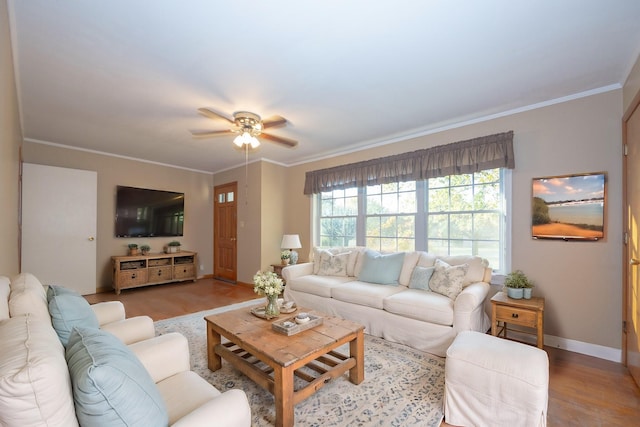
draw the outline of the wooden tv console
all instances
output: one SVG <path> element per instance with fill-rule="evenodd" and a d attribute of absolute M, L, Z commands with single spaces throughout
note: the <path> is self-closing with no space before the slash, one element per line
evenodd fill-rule
<path fill-rule="evenodd" d="M 176 253 L 164 254 L 166 253 L 129 256 L 112 256 L 113 276 L 113 284 L 116 294 L 120 294 L 121 290 L 144 286 L 191 280 L 196 282 L 197 276 L 196 266 L 197 258 L 197 252 L 180 251 Z"/>

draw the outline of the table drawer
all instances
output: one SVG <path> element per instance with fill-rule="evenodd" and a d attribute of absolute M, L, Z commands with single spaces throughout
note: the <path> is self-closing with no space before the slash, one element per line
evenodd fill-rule
<path fill-rule="evenodd" d="M 191 279 L 195 279 L 195 265 L 191 264 L 185 264 L 179 265 L 174 266 L 174 280 Z"/>
<path fill-rule="evenodd" d="M 537 312 L 530 310 L 498 305 L 496 308 L 496 320 L 499 321 L 530 327 L 536 327 L 537 323 Z"/>
<path fill-rule="evenodd" d="M 139 270 L 125 270 L 118 272 L 118 280 L 120 288 L 135 287 L 143 284 L 147 282 L 147 269 L 141 269 Z"/>
<path fill-rule="evenodd" d="M 172 280 L 172 266 L 165 266 L 163 267 L 149 267 L 148 272 L 148 282 L 151 283 L 168 281 Z"/>

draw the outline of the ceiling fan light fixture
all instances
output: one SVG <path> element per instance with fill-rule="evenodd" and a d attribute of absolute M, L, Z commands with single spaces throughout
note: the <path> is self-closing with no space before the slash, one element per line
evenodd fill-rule
<path fill-rule="evenodd" d="M 222 119 L 230 123 L 233 126 L 227 130 L 201 131 L 190 131 L 194 137 L 208 137 L 231 134 L 238 134 L 232 141 L 239 148 L 247 147 L 254 149 L 260 146 L 261 144 L 257 137 L 265 138 L 269 141 L 283 145 L 289 148 L 294 148 L 299 142 L 290 139 L 270 134 L 263 133 L 263 129 L 281 127 L 287 124 L 287 120 L 280 116 L 272 116 L 268 118 L 263 122 L 259 115 L 245 111 L 238 111 L 234 112 L 232 118 L 208 108 L 201 108 L 197 110 L 203 115 L 209 118 L 216 119 Z"/>
<path fill-rule="evenodd" d="M 257 148 L 260 144 L 260 142 L 253 136 L 248 132 L 243 132 L 243 133 L 237 136 L 233 141 L 235 145 L 239 147 L 243 147 L 245 145 L 250 145 L 252 149 L 253 148 Z"/>
<path fill-rule="evenodd" d="M 242 147 L 243 143 L 243 140 L 242 135 L 239 135 L 235 137 L 233 141 L 234 144 L 239 147 Z"/>

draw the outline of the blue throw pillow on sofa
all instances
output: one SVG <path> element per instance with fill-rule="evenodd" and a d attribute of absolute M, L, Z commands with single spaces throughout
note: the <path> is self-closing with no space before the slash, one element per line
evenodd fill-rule
<path fill-rule="evenodd" d="M 363 255 L 363 265 L 360 274 L 357 276 L 359 281 L 388 285 L 398 285 L 399 276 L 403 266 L 405 253 L 401 252 L 384 255 L 371 250 L 366 250 Z"/>
<path fill-rule="evenodd" d="M 90 328 L 75 328 L 70 336 L 66 352 L 66 357 L 71 379 L 77 418 L 81 426 L 168 426 L 169 422 L 168 412 L 158 389 L 148 372 L 132 351 L 116 337 L 106 331 Z"/>
<path fill-rule="evenodd" d="M 98 328 L 99 324 L 98 320 L 93 310 L 85 298 L 75 291 L 54 285 L 49 287 L 47 292 L 49 313 L 51 317 L 51 322 L 63 345 L 66 347 L 71 332 L 74 327 L 87 327 Z"/>
<path fill-rule="evenodd" d="M 423 290 L 430 291 L 429 282 L 435 270 L 435 267 L 426 267 L 416 266 L 413 271 L 410 279 L 409 286 L 410 289 L 419 289 Z"/>

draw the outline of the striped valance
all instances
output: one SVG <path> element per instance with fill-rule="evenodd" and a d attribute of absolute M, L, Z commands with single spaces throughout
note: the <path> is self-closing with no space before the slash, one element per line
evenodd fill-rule
<path fill-rule="evenodd" d="M 496 168 L 515 168 L 513 146 L 513 131 L 511 131 L 414 151 L 330 168 L 306 172 L 304 194 L 312 194 L 339 189 L 406 181 L 414 181 L 449 175 L 469 173 Z"/>

